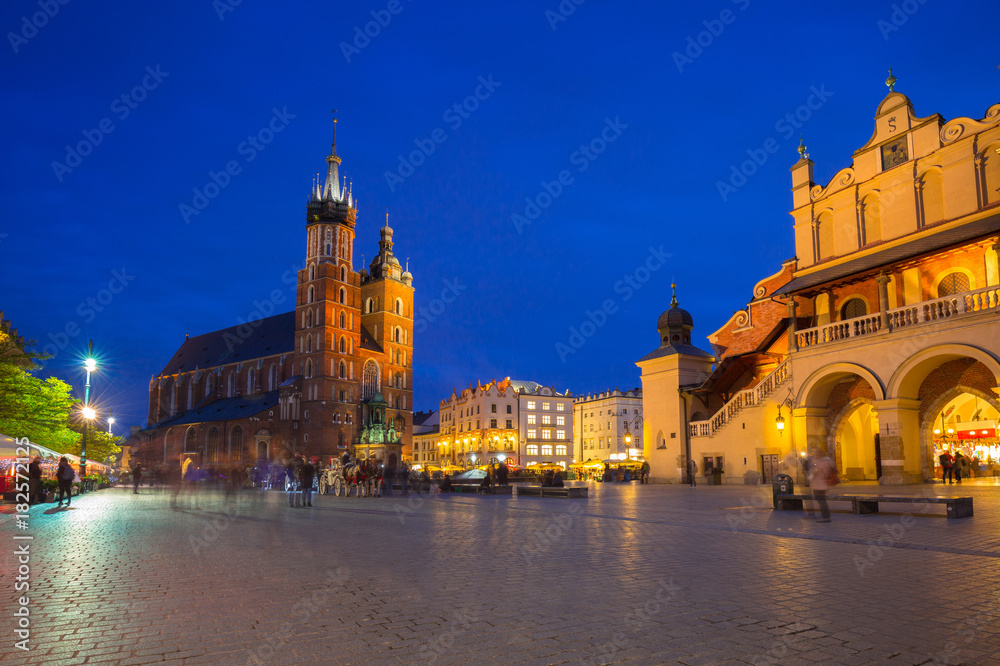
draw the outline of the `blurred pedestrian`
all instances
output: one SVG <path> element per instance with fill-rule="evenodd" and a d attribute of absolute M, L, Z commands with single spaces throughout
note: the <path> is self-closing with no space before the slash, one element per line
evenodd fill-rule
<path fill-rule="evenodd" d="M 688 460 L 687 467 L 688 474 L 689 480 L 689 488 L 696 488 L 696 477 L 698 468 L 697 463 L 693 458 Z"/>
<path fill-rule="evenodd" d="M 505 460 L 501 461 L 497 469 L 498 481 L 499 485 L 504 486 L 508 486 L 508 477 L 509 469 L 507 465 Z"/>
<path fill-rule="evenodd" d="M 640 469 L 640 484 L 647 484 L 650 470 L 650 466 L 647 461 L 643 461 L 642 465 Z"/>
<path fill-rule="evenodd" d="M 816 522 L 830 522 L 830 512 L 826 497 L 827 490 L 835 483 L 836 468 L 831 458 L 819 449 L 812 449 L 809 483 L 814 499 L 819 507 L 821 515 Z"/>
<path fill-rule="evenodd" d="M 301 483 L 302 493 L 302 505 L 312 507 L 311 500 L 313 483 L 316 471 L 314 466 L 310 461 L 306 460 L 299 471 L 299 479 Z"/>
<path fill-rule="evenodd" d="M 76 473 L 70 465 L 67 458 L 65 456 L 60 458 L 56 474 L 59 494 L 58 501 L 58 506 L 62 507 L 63 497 L 65 493 L 67 509 L 71 503 L 71 492 L 72 486 Z"/>
<path fill-rule="evenodd" d="M 43 500 L 41 489 L 42 474 L 41 465 L 41 456 L 35 456 L 28 469 L 29 483 L 29 503 L 34 504 L 41 503 Z"/>
<path fill-rule="evenodd" d="M 955 452 L 953 467 L 956 483 L 961 484 L 963 475 L 967 475 L 967 460 L 960 450 Z"/>
<path fill-rule="evenodd" d="M 138 488 L 140 484 L 142 478 L 143 468 L 141 463 L 137 463 L 132 467 L 131 471 L 133 483 L 133 493 L 138 495 Z"/>
<path fill-rule="evenodd" d="M 939 462 L 942 468 L 942 482 L 952 484 L 954 483 L 953 469 L 954 459 L 949 451 L 945 450 L 939 455 Z"/>

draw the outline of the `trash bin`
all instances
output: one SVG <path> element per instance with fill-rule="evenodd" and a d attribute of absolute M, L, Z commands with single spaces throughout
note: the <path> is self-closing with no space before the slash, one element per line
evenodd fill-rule
<path fill-rule="evenodd" d="M 778 495 L 794 494 L 794 485 L 792 477 L 785 474 L 779 474 L 774 477 L 772 484 L 773 498 L 773 505 L 776 510 L 778 507 Z"/>

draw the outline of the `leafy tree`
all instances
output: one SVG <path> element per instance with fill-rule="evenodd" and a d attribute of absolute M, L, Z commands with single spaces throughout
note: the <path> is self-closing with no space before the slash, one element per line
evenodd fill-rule
<path fill-rule="evenodd" d="M 70 428 L 70 415 L 76 402 L 71 394 L 72 386 L 54 377 L 43 380 L 31 375 L 30 371 L 36 368 L 35 360 L 44 356 L 25 350 L 25 346 L 5 333 L 0 332 L 0 432 L 14 438 L 27 437 L 32 441 L 60 452 L 67 452 L 79 442 L 80 434 Z"/>
<path fill-rule="evenodd" d="M 109 437 L 107 430 L 90 427 L 87 436 L 87 460 L 107 463 L 109 457 L 117 456 L 121 451 L 120 444 L 126 438 L 114 436 Z M 61 452 L 80 455 L 82 446 L 82 437 L 69 449 Z M 82 425 L 78 427 L 82 434 Z"/>

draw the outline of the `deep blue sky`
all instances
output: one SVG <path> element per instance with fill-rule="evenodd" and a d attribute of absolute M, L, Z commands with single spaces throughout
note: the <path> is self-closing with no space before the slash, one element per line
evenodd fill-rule
<path fill-rule="evenodd" d="M 679 302 L 694 315 L 697 345 L 749 299 L 753 285 L 793 255 L 789 170 L 801 130 L 823 184 L 869 139 L 890 64 L 919 115 L 980 116 L 1000 98 L 997 4 L 909 0 L 909 16 L 889 2 L 854 3 L 853 8 L 747 0 L 688 3 L 586 1 L 552 29 L 559 2 L 424 3 L 401 0 L 399 13 L 348 62 L 342 45 L 390 2 L 309 2 L 279 10 L 269 3 L 243 2 L 219 16 L 224 0 L 159 3 L 68 2 L 35 34 L 22 20 L 40 11 L 37 0 L 10 0 L 0 8 L 4 158 L 0 164 L 0 307 L 25 336 L 47 343 L 68 325 L 73 332 L 46 369 L 79 386 L 78 355 L 90 337 L 104 360 L 93 391 L 124 425 L 145 424 L 148 380 L 163 367 L 185 337 L 236 324 L 277 288 L 293 299 L 281 276 L 304 260 L 303 205 L 331 141 L 331 108 L 339 109 L 338 149 L 360 205 L 355 267 L 377 249 L 378 230 L 389 207 L 398 257 L 410 260 L 418 308 L 429 306 L 451 280 L 468 287 L 415 337 L 415 406 L 432 408 L 456 386 L 511 375 L 581 392 L 640 384 L 634 361 L 657 345 L 656 318 L 669 305 L 671 277 L 677 277 Z M 724 202 L 716 184 L 772 137 L 781 149 Z M 241 171 L 188 225 L 178 208 L 232 159 Z M 573 181 L 530 225 L 518 232 L 510 219 L 566 169 Z M 607 298 L 617 309 L 578 351 L 562 360 L 555 349 Z M 446 138 L 404 182 L 389 185 L 385 175 L 438 127 Z M 628 301 L 615 284 L 644 264 L 652 246 L 672 255 Z M 269 124 L 275 108 L 295 116 L 251 162 L 243 141 Z M 832 94 L 792 136 L 776 122 L 808 101 L 812 86 Z M 480 77 L 500 83 L 459 126 L 447 109 L 475 93 Z M 591 161 L 573 153 L 600 135 L 608 118 L 628 126 Z M 84 131 L 101 141 L 71 172 L 56 173 L 52 162 L 66 163 L 66 146 L 85 141 Z M 702 34 L 703 52 L 679 69 L 673 56 Z M 119 99 L 145 79 L 149 89 L 134 109 Z M 100 292 L 123 269 L 129 285 L 117 295 Z M 92 313 L 87 298 L 111 300 Z"/>

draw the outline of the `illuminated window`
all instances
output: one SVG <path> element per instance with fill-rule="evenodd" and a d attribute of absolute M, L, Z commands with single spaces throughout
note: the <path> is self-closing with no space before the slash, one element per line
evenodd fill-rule
<path fill-rule="evenodd" d="M 556 448 L 556 455 L 563 456 L 567 455 L 567 447 L 564 445 L 557 445 Z"/>
<path fill-rule="evenodd" d="M 565 404 L 563 403 L 557 403 L 556 407 L 557 411 L 565 411 Z"/>
<path fill-rule="evenodd" d="M 557 416 L 556 421 L 556 425 L 565 425 L 565 417 L 563 416 Z"/>
<path fill-rule="evenodd" d="M 536 433 L 537 433 L 536 429 L 528 429 L 527 432 L 527 438 L 532 439 L 536 438 Z"/>
<path fill-rule="evenodd" d="M 543 445 L 541 448 L 541 454 L 544 456 L 550 456 L 552 455 L 553 447 L 550 445 Z"/>
<path fill-rule="evenodd" d="M 536 415 L 534 414 L 528 414 L 527 419 L 527 423 L 530 425 L 535 425 L 536 423 Z"/>
<path fill-rule="evenodd" d="M 538 455 L 538 445 L 530 444 L 526 446 L 526 455 Z M 533 435 L 528 435 L 531 436 Z"/>
<path fill-rule="evenodd" d="M 535 401 L 528 401 L 527 404 L 527 409 L 531 410 L 536 409 L 536 405 Z"/>
<path fill-rule="evenodd" d="M 550 406 L 551 406 L 549 402 L 544 402 L 542 405 L 542 409 L 546 411 L 550 410 Z"/>
<path fill-rule="evenodd" d="M 542 438 L 543 440 L 547 440 L 552 439 L 552 431 L 547 429 L 543 430 L 542 431 Z"/>
<path fill-rule="evenodd" d="M 552 421 L 551 420 L 551 415 L 546 414 L 542 416 L 542 424 L 546 425 L 550 425 Z"/>
<path fill-rule="evenodd" d="M 559 439 L 564 439 L 566 438 L 565 434 L 565 430 L 557 430 L 556 433 L 556 438 Z"/>

